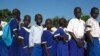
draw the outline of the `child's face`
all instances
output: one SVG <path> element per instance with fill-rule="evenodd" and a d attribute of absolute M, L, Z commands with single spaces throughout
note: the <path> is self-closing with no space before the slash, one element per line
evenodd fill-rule
<path fill-rule="evenodd" d="M 99 11 L 95 9 L 92 14 L 91 16 L 96 19 L 98 17 L 99 13 Z"/>
<path fill-rule="evenodd" d="M 74 13 L 75 17 L 79 19 L 80 19 L 81 15 L 81 10 L 80 9 L 76 9 L 76 11 Z"/>
<path fill-rule="evenodd" d="M 65 20 L 63 19 L 61 19 L 59 23 L 60 23 L 60 26 L 65 26 Z"/>
<path fill-rule="evenodd" d="M 20 13 L 16 13 L 18 12 L 14 13 L 14 17 L 18 19 L 20 18 Z"/>
<path fill-rule="evenodd" d="M 47 21 L 46 26 L 46 28 L 50 30 L 52 27 L 52 22 L 51 21 Z"/>
<path fill-rule="evenodd" d="M 36 24 L 39 25 L 42 23 L 42 17 L 40 16 L 38 16 L 35 21 L 36 21 Z"/>
<path fill-rule="evenodd" d="M 27 26 L 30 24 L 30 18 L 28 17 L 26 17 L 24 21 L 24 25 Z"/>

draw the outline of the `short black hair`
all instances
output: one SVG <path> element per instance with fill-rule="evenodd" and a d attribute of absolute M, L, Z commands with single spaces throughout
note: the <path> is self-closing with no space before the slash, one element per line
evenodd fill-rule
<path fill-rule="evenodd" d="M 25 15 L 24 18 L 23 22 L 24 20 L 25 22 L 26 17 L 29 17 L 31 20 L 31 16 L 29 15 Z"/>
<path fill-rule="evenodd" d="M 12 14 L 14 15 L 16 13 L 20 14 L 20 10 L 19 10 L 15 8 L 15 9 L 12 10 Z"/>
<path fill-rule="evenodd" d="M 97 7 L 93 7 L 91 10 L 90 14 L 91 14 L 96 10 L 100 11 L 99 10 Z"/>
<path fill-rule="evenodd" d="M 66 20 L 65 18 L 60 18 L 58 24 L 59 22 L 60 27 L 62 25 L 61 20 L 65 20 L 64 21 L 65 24 Z"/>
<path fill-rule="evenodd" d="M 36 14 L 35 17 L 35 22 L 38 16 L 41 16 L 41 20 L 42 19 L 42 15 L 40 14 Z"/>
<path fill-rule="evenodd" d="M 60 18 L 59 20 L 59 24 L 61 20 L 67 21 L 66 20 L 65 18 Z"/>
<path fill-rule="evenodd" d="M 78 8 L 81 12 L 81 8 L 79 7 L 75 7 L 74 10 L 75 13 Z"/>
<path fill-rule="evenodd" d="M 45 24 L 49 21 L 53 23 L 52 20 L 53 19 L 48 18 L 47 20 L 46 18 Z"/>

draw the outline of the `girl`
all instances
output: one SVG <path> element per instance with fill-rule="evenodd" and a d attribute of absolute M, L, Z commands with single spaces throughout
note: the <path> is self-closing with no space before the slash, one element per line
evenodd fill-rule
<path fill-rule="evenodd" d="M 43 31 L 43 26 L 41 25 L 42 21 L 42 15 L 41 14 L 37 14 L 36 13 L 35 18 L 36 25 L 32 26 L 30 30 L 29 41 L 29 46 L 31 51 L 32 49 L 32 55 L 30 56 L 42 56 L 41 42 L 41 38 Z"/>
<path fill-rule="evenodd" d="M 24 18 L 23 22 L 24 22 L 23 26 L 20 30 L 19 33 L 19 37 L 21 40 L 21 46 L 20 50 L 21 54 L 20 56 L 30 56 L 29 53 L 29 34 L 30 30 L 29 29 L 30 27 L 29 26 L 31 18 L 29 15 L 26 15 Z"/>
<path fill-rule="evenodd" d="M 20 18 L 20 11 L 17 9 L 13 9 L 12 14 L 13 14 L 13 18 L 9 24 L 11 31 L 11 35 L 13 36 L 12 40 L 13 38 L 12 43 L 9 49 L 9 53 L 8 56 L 19 56 L 20 55 L 19 52 L 19 42 L 18 44 L 19 40 L 18 37 L 19 33 L 18 35 L 19 28 L 19 24 L 21 19 Z"/>
<path fill-rule="evenodd" d="M 56 49 L 56 44 L 57 44 L 53 36 L 53 31 L 51 30 L 52 26 L 52 22 L 53 23 L 51 19 L 47 19 L 45 23 L 47 30 L 44 30 L 42 36 L 42 42 L 43 52 L 43 56 L 57 56 Z"/>
<path fill-rule="evenodd" d="M 65 23 L 65 19 L 61 19 L 60 18 L 59 23 L 60 26 L 54 34 L 54 36 L 58 42 L 57 47 L 57 56 L 69 56 L 68 44 L 68 40 L 69 36 L 64 32 Z"/>

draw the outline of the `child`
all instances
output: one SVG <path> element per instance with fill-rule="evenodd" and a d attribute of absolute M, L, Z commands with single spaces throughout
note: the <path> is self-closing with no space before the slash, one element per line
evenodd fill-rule
<path fill-rule="evenodd" d="M 8 56 L 8 49 L 3 40 L 2 41 L 3 29 L 4 27 L 7 23 L 4 21 L 2 21 L 2 13 L 0 13 L 0 56 Z"/>
<path fill-rule="evenodd" d="M 13 18 L 9 24 L 11 31 L 11 35 L 13 36 L 12 40 L 13 38 L 12 43 L 10 47 L 8 56 L 19 56 L 19 42 L 18 44 L 19 40 L 18 37 L 19 25 L 21 19 L 20 18 L 20 11 L 17 9 L 13 9 L 12 14 L 13 14 Z"/>
<path fill-rule="evenodd" d="M 58 42 L 57 47 L 57 56 L 69 56 L 68 43 L 68 36 L 64 31 L 65 23 L 65 19 L 61 19 L 60 18 L 59 23 L 60 26 L 54 34 L 54 36 Z"/>
<path fill-rule="evenodd" d="M 21 40 L 21 46 L 20 50 L 21 54 L 20 56 L 30 56 L 29 53 L 29 36 L 30 28 L 29 30 L 30 27 L 29 26 L 31 18 L 29 15 L 25 15 L 23 22 L 24 22 L 23 26 L 20 30 L 19 33 L 19 37 Z"/>
<path fill-rule="evenodd" d="M 53 23 L 51 19 L 47 19 L 45 23 L 47 30 L 44 30 L 42 36 L 42 42 L 43 52 L 43 56 L 57 56 L 56 49 L 56 44 L 57 44 L 53 36 L 53 31 L 51 30 L 52 26 L 52 22 Z"/>
<path fill-rule="evenodd" d="M 69 48 L 70 56 L 84 56 L 84 36 L 85 30 L 84 32 L 85 28 L 85 23 L 82 19 L 81 21 L 81 13 L 82 15 L 81 8 L 80 7 L 76 7 L 74 10 L 74 12 L 75 18 L 72 18 L 69 22 L 68 26 L 67 27 L 67 31 L 69 31 L 69 33 L 72 37 L 70 41 L 69 42 Z"/>
<path fill-rule="evenodd" d="M 29 41 L 29 46 L 31 51 L 32 49 L 32 55 L 30 56 L 42 56 L 41 42 L 41 38 L 43 31 L 43 26 L 41 26 L 42 20 L 42 15 L 41 14 L 37 14 L 36 13 L 35 18 L 36 25 L 32 26 L 30 30 Z"/>
<path fill-rule="evenodd" d="M 99 41 L 100 37 L 100 31 L 99 22 L 96 20 L 99 14 L 99 9 L 95 7 L 94 6 L 91 10 L 90 15 L 91 13 L 91 17 L 86 21 L 86 27 L 87 25 L 86 29 L 87 35 L 89 39 L 88 43 L 87 41 L 88 51 L 88 56 L 100 56 L 100 45 Z"/>

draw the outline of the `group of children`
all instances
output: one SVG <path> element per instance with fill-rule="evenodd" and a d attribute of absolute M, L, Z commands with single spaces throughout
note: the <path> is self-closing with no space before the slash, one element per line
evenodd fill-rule
<path fill-rule="evenodd" d="M 59 27 L 57 27 L 54 25 L 55 21 L 53 23 L 52 19 L 47 19 L 45 22 L 45 27 L 42 26 L 42 24 L 43 18 L 41 14 L 36 14 L 34 20 L 36 24 L 31 26 L 31 28 L 29 25 L 31 21 L 31 17 L 29 15 L 25 15 L 23 21 L 23 25 L 24 26 L 20 27 L 20 20 L 21 22 L 20 15 L 20 11 L 17 9 L 15 9 L 12 11 L 13 17 L 9 23 L 10 29 L 11 30 L 12 42 L 10 46 L 8 47 L 7 47 L 2 39 L 2 37 L 3 33 L 0 36 L 0 56 L 84 56 L 84 46 L 87 42 L 87 56 L 100 56 L 100 29 L 99 24 L 96 19 L 98 17 L 99 13 L 99 9 L 95 7 L 92 8 L 90 13 L 91 15 L 91 17 L 85 23 L 81 18 L 82 11 L 80 7 L 76 7 L 74 10 L 74 13 L 75 17 L 71 19 L 67 26 L 67 22 L 66 19 L 62 18 L 58 20 Z M 0 33 L 4 31 L 1 29 L 4 27 L 2 26 L 7 24 L 6 22 L 2 22 L 1 20 L 0 27 Z M 86 39 L 88 40 L 85 40 Z"/>

